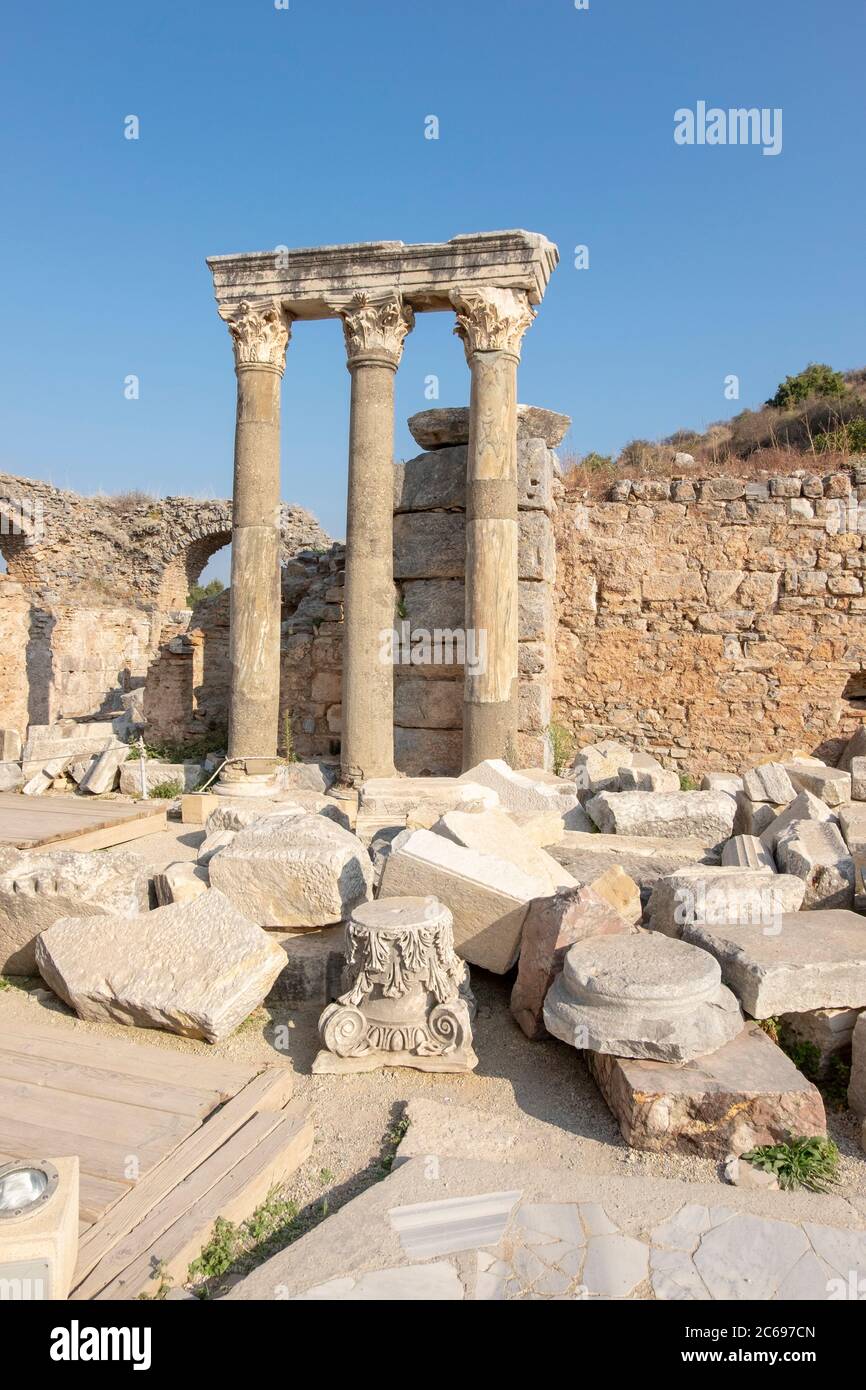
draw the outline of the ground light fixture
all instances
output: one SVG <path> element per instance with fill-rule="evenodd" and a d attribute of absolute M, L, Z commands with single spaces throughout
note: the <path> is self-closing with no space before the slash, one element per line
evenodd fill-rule
<path fill-rule="evenodd" d="M 64 1300 L 68 1295 L 77 1256 L 79 1208 L 79 1166 L 77 1156 L 52 1159 L 17 1159 L 0 1166 L 0 1301 Z"/>

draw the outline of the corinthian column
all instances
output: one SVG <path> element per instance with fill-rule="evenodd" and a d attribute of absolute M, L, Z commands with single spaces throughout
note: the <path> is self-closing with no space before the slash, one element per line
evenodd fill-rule
<path fill-rule="evenodd" d="M 492 288 L 479 290 L 466 288 L 453 290 L 450 297 L 457 313 L 456 333 L 462 338 L 471 374 L 469 437 L 467 459 L 465 600 L 466 638 L 474 630 L 474 650 L 485 658 L 465 669 L 463 717 L 463 767 L 465 771 L 488 757 L 514 759 L 517 751 L 518 599 L 518 502 L 516 424 L 516 382 L 522 335 L 535 317 L 524 291 Z"/>
<path fill-rule="evenodd" d="M 402 354 L 403 340 L 414 324 L 414 314 L 395 291 L 384 296 L 354 295 L 348 302 L 334 305 L 343 322 L 351 387 L 342 696 L 341 774 L 344 783 L 355 784 L 369 777 L 393 775 L 393 668 L 382 637 L 394 627 L 393 542 L 393 476 L 394 376 Z"/>
<path fill-rule="evenodd" d="M 237 380 L 237 407 L 234 458 L 233 514 L 230 610 L 230 696 L 228 756 L 246 759 L 246 769 L 227 768 L 222 789 L 242 790 L 243 773 L 261 774 L 273 771 L 277 753 L 280 661 L 280 388 L 291 325 L 277 301 L 261 302 L 243 302 L 222 313 L 232 337 Z"/>

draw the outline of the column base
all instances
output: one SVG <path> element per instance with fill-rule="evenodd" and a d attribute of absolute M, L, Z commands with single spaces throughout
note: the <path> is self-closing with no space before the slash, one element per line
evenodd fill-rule
<path fill-rule="evenodd" d="M 249 772 L 242 766 L 224 768 L 219 777 L 210 789 L 216 795 L 243 798 L 274 798 L 284 789 L 279 769 L 280 765 L 275 763 L 270 771 Z M 263 765 L 266 760 L 260 760 Z"/>

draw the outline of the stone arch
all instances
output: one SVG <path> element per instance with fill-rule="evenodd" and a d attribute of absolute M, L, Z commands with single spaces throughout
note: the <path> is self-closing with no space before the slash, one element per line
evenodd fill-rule
<path fill-rule="evenodd" d="M 43 579 L 43 569 L 37 554 L 41 525 L 39 519 L 28 506 L 26 502 L 6 497 L 0 497 L 0 552 L 5 562 L 8 575 L 29 588 L 37 585 Z"/>

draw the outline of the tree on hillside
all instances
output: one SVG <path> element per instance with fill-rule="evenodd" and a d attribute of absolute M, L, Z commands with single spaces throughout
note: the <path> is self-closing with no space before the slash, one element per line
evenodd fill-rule
<path fill-rule="evenodd" d="M 826 364 L 810 363 L 803 371 L 793 376 L 789 375 L 779 386 L 775 395 L 765 403 L 778 409 L 787 409 L 811 397 L 839 397 L 845 394 L 847 387 L 844 376 Z"/>
<path fill-rule="evenodd" d="M 191 588 L 187 597 L 187 606 L 193 608 L 200 602 L 223 592 L 225 586 L 221 580 L 215 578 L 206 585 L 194 584 Z"/>

